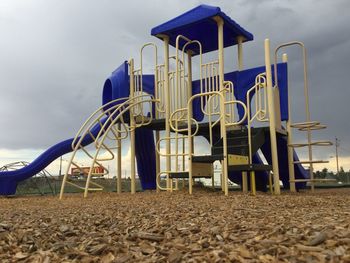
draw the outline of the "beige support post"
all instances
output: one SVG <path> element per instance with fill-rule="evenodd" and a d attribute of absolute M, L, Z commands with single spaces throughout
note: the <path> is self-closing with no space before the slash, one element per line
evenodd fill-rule
<path fill-rule="evenodd" d="M 187 52 L 188 56 L 188 87 L 187 91 L 188 101 L 192 96 L 192 51 L 190 50 Z M 194 138 L 192 137 L 188 139 L 192 140 L 191 141 L 191 145 L 189 148 L 189 160 L 188 164 L 189 168 L 189 191 L 191 195 L 192 193 L 193 180 L 192 177 L 192 154 L 193 152 Z M 191 120 L 191 119 L 193 115 L 193 109 L 191 104 L 188 108 L 189 120 Z M 188 124 L 191 125 L 191 122 Z"/>
<path fill-rule="evenodd" d="M 192 96 L 192 52 L 190 49 L 187 53 L 188 57 L 187 55 L 188 61 L 187 60 L 188 65 L 188 86 L 187 93 L 188 101 Z M 192 109 L 191 112 L 189 112 L 191 119 L 193 115 Z"/>
<path fill-rule="evenodd" d="M 160 150 L 158 144 L 156 143 L 156 148 L 157 146 L 158 150 L 156 150 L 156 175 L 157 177 L 160 172 L 160 156 L 158 152 Z M 156 141 L 157 143 L 159 141 L 160 137 L 160 132 L 158 131 L 156 131 Z M 157 185 L 157 190 L 155 191 L 160 192 L 160 190 Z"/>
<path fill-rule="evenodd" d="M 223 29 L 224 23 L 223 19 L 217 16 L 213 18 L 216 22 L 218 27 L 218 50 L 219 70 L 220 92 L 224 93 L 224 38 Z M 222 167 L 223 181 L 224 191 L 225 195 L 228 195 L 228 187 L 227 154 L 227 141 L 226 136 L 227 138 L 226 130 L 225 115 L 220 121 L 221 135 L 223 142 L 223 156 Z M 220 99 L 220 109 L 221 111 L 225 111 L 225 103 L 223 99 Z M 223 94 L 224 99 L 225 98 L 225 94 Z"/>
<path fill-rule="evenodd" d="M 160 172 L 160 159 L 159 150 L 157 142 L 159 141 L 160 137 L 160 133 L 158 130 L 155 132 L 156 140 L 156 147 L 158 148 L 155 153 L 156 161 L 156 178 Z M 155 91 L 159 90 L 158 89 L 158 77 L 159 79 L 158 72 L 157 68 L 156 66 L 155 75 L 155 79 L 154 83 L 155 87 Z M 155 118 L 158 119 L 159 119 L 159 113 L 157 109 L 157 105 L 155 103 Z M 157 185 L 156 191 L 159 192 L 160 192 L 160 190 Z M 161 75 L 161 72 L 160 73 Z"/>
<path fill-rule="evenodd" d="M 121 149 L 122 145 L 120 137 L 120 131 L 121 127 L 120 123 L 118 123 L 117 142 L 117 178 L 117 193 L 120 194 L 122 190 L 122 181 L 121 183 L 122 177 L 122 170 L 121 159 L 122 151 Z"/>
<path fill-rule="evenodd" d="M 238 61 L 238 69 L 239 71 L 243 70 L 243 38 L 242 36 L 238 36 L 237 39 L 238 46 L 237 44 L 237 49 L 238 55 L 237 53 Z M 246 171 L 243 171 L 242 174 L 242 191 L 245 193 L 249 192 L 248 191 L 248 176 Z"/>
<path fill-rule="evenodd" d="M 135 120 L 133 114 L 133 108 L 130 108 L 130 143 L 131 161 L 130 159 L 131 165 L 130 175 L 131 177 L 131 193 L 135 195 L 136 190 L 135 179 L 136 175 L 135 174 L 136 169 L 135 168 Z M 130 61 L 130 98 L 134 98 L 134 61 L 132 58 Z"/>
<path fill-rule="evenodd" d="M 247 193 L 248 191 L 248 179 L 247 172 L 243 171 L 242 174 L 242 189 L 243 193 Z"/>
<path fill-rule="evenodd" d="M 293 151 L 294 151 L 292 147 L 288 147 L 288 169 L 289 173 L 290 189 L 291 192 L 296 192 L 295 179 L 294 162 Z M 292 121 L 291 116 L 291 105 L 289 95 L 288 98 L 288 109 L 289 115 L 288 119 L 286 123 L 288 136 L 287 139 L 288 145 L 291 145 L 293 141 L 292 138 L 292 130 L 291 125 Z M 287 54 L 284 53 L 282 56 L 282 60 L 285 64 L 286 63 L 288 62 L 288 58 Z"/>
<path fill-rule="evenodd" d="M 274 181 L 274 190 L 275 194 L 280 194 L 279 173 L 278 161 L 277 146 L 276 130 L 275 123 L 276 125 L 275 118 L 274 95 L 272 83 L 271 63 L 270 60 L 270 43 L 269 39 L 265 39 L 265 59 L 266 77 L 267 87 L 268 105 L 269 119 L 270 131 L 271 149 L 272 161 Z"/>
<path fill-rule="evenodd" d="M 256 190 L 255 175 L 255 171 L 251 171 L 250 174 L 250 180 L 251 192 L 254 197 L 256 194 Z"/>
<path fill-rule="evenodd" d="M 171 108 L 170 101 L 170 95 L 169 74 L 169 37 L 165 35 L 161 37 L 163 37 L 164 45 L 164 78 L 165 100 L 165 136 L 166 138 L 170 138 L 170 122 L 169 124 L 170 116 L 170 112 Z M 171 169 L 171 144 L 170 139 L 166 139 L 166 160 L 167 182 L 167 188 L 170 189 L 171 179 L 170 181 L 169 173 L 168 173 Z"/>
<path fill-rule="evenodd" d="M 270 171 L 268 176 L 269 182 L 269 189 L 271 194 L 273 194 L 274 193 L 273 188 L 272 175 Z"/>
<path fill-rule="evenodd" d="M 238 57 L 238 69 L 239 71 L 243 70 L 243 36 L 238 36 L 237 39 L 237 45 L 238 43 L 237 47 L 238 55 L 237 53 Z"/>

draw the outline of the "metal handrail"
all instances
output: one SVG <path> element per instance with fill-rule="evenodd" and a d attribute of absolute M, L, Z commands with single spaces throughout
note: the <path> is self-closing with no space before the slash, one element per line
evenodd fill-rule
<path fill-rule="evenodd" d="M 150 103 L 150 105 L 156 101 L 152 98 L 147 100 L 141 101 L 139 97 L 145 97 L 149 98 L 149 95 L 143 95 L 133 98 L 129 99 L 125 101 L 119 105 L 115 105 L 113 108 L 114 111 L 107 116 L 109 116 L 101 128 L 100 132 L 98 134 L 94 139 L 95 141 L 96 151 L 94 156 L 87 154 L 92 160 L 87 180 L 86 182 L 84 195 L 86 198 L 87 192 L 90 190 L 89 186 L 92 174 L 92 169 L 96 163 L 101 166 L 108 171 L 100 162 L 110 160 L 114 158 L 114 155 L 110 148 L 106 146 L 104 142 L 107 136 L 110 131 L 114 132 L 113 128 L 116 123 L 121 121 L 122 124 L 126 125 L 123 118 L 125 114 L 129 112 L 132 107 L 138 107 L 142 103 Z M 62 184 L 60 198 L 62 198 L 64 190 L 65 185 L 71 165 L 79 166 L 73 161 L 78 150 L 84 148 L 80 146 L 81 140 L 79 140 L 75 147 L 69 162 Z M 111 157 L 98 158 L 101 149 L 107 150 Z M 152 108 L 150 109 L 151 114 L 150 121 L 152 120 Z M 137 127 L 131 127 L 127 130 L 135 129 Z"/>
<path fill-rule="evenodd" d="M 261 122 L 268 121 L 267 116 L 266 118 L 267 112 L 267 99 L 266 84 L 266 80 L 265 73 L 260 73 L 262 74 L 257 75 L 255 79 L 255 85 L 248 90 L 247 93 L 247 118 L 248 134 L 249 156 L 249 161 L 251 164 L 252 160 L 252 149 L 251 126 L 253 121 L 256 120 Z M 254 93 L 256 95 L 255 106 L 255 113 L 252 117 L 251 115 L 251 107 L 250 103 L 251 97 L 251 93 Z M 263 93 L 263 95 L 260 94 Z"/>
<path fill-rule="evenodd" d="M 140 101 L 139 98 L 131 98 L 128 102 L 127 107 L 126 107 L 120 112 L 119 113 L 117 117 L 111 119 L 111 124 L 106 128 L 106 132 L 97 137 L 97 141 L 100 141 L 96 150 L 94 158 L 90 166 L 90 169 L 86 183 L 86 188 L 84 193 L 84 197 L 86 197 L 88 192 L 88 186 L 91 179 L 91 174 L 92 170 L 91 167 L 93 167 L 96 162 L 98 156 L 100 151 L 109 131 L 115 124 L 119 119 L 121 115 L 122 116 L 128 112 L 134 107 L 138 107 L 140 103 L 141 104 L 146 103 L 150 103 L 151 106 L 155 101 L 151 96 L 151 99 L 147 99 L 143 101 Z M 153 118 L 152 113 L 152 107 L 150 110 L 151 115 L 149 119 L 149 123 L 151 122 Z M 137 102 L 131 103 L 129 102 L 134 100 Z M 131 127 L 130 130 L 134 129 L 137 127 L 135 126 L 136 127 Z M 148 123 L 144 123 L 145 126 Z"/>
<path fill-rule="evenodd" d="M 102 117 L 104 117 L 109 114 L 109 112 L 120 106 L 120 104 L 118 103 L 128 100 L 128 97 L 124 98 L 119 98 L 111 101 L 103 105 L 93 112 L 87 119 L 80 128 L 77 133 L 72 142 L 72 149 L 74 149 L 76 145 L 76 144 L 81 143 L 81 142 L 87 134 L 99 121 Z M 103 109 L 108 108 L 107 111 Z M 96 117 L 97 113 L 99 115 Z M 93 120 L 92 122 L 90 121 Z"/>

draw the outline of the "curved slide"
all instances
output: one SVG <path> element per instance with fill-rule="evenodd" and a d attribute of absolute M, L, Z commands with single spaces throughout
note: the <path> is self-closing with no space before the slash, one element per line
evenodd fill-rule
<path fill-rule="evenodd" d="M 16 193 L 16 189 L 18 182 L 22 181 L 31 177 L 37 174 L 55 160 L 61 156 L 72 151 L 72 146 L 73 138 L 66 140 L 61 142 L 51 147 L 43 153 L 27 166 L 15 171 L 10 171 L 0 172 L 0 195 L 13 195 Z M 93 142 L 93 139 L 90 135 L 86 135 L 82 142 L 82 145 L 85 146 Z M 92 136 L 97 136 L 101 126 L 97 123 L 91 130 Z M 106 118 L 102 120 L 103 124 L 107 118 Z"/>
<path fill-rule="evenodd" d="M 48 165 L 61 156 L 72 151 L 71 145 L 74 139 L 72 138 L 54 145 L 43 153 L 27 166 L 19 170 L 0 172 L 0 195 L 15 195 L 18 182 L 25 180 L 35 175 L 48 166 Z M 136 144 L 135 154 L 136 154 L 138 174 L 141 182 L 142 189 L 156 189 L 156 172 L 155 145 L 152 131 L 138 127 L 135 134 Z M 103 105 L 111 101 L 112 100 L 129 96 L 128 92 L 129 88 L 128 66 L 125 61 L 121 66 L 118 67 L 106 81 L 103 90 L 102 101 Z M 85 146 L 93 142 L 93 138 L 88 134 L 83 140 L 82 145 Z M 100 129 L 100 125 L 96 124 L 91 130 L 92 135 L 96 137 Z M 154 84 L 149 81 L 150 76 L 146 76 L 145 81 L 147 87 L 150 87 Z M 102 121 L 103 124 L 107 119 L 107 116 Z"/>

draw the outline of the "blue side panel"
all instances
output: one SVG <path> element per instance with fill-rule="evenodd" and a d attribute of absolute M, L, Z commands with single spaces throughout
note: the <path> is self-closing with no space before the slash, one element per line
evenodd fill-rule
<path fill-rule="evenodd" d="M 246 95 L 248 90 L 255 85 L 255 79 L 258 74 L 265 72 L 265 67 L 264 66 L 237 72 L 237 74 L 227 74 L 227 80 L 233 81 L 235 89 L 234 90 L 236 99 L 240 100 L 246 104 L 247 100 Z M 288 120 L 288 84 L 287 63 L 282 63 L 278 64 L 277 63 L 278 85 L 280 93 L 280 103 L 281 117 L 282 121 L 284 120 Z M 243 116 L 244 112 L 242 108 L 238 108 L 238 112 L 241 118 Z M 274 67 L 272 64 L 272 70 L 273 86 L 274 84 Z"/>
<path fill-rule="evenodd" d="M 256 179 L 256 189 L 259 191 L 267 192 L 268 177 L 268 173 L 264 171 L 260 171 L 255 173 Z M 242 185 L 242 174 L 241 172 L 231 171 L 228 174 L 229 179 L 233 182 L 237 184 Z M 261 164 L 263 163 L 261 159 L 258 154 L 254 154 L 256 155 L 253 155 L 253 163 Z M 248 174 L 248 187 L 250 187 L 250 177 Z"/>
<path fill-rule="evenodd" d="M 277 138 L 278 154 L 279 152 L 278 159 L 279 171 L 279 175 L 285 189 L 290 189 L 289 179 L 288 160 L 288 156 L 287 152 L 288 150 L 287 141 L 285 137 L 278 136 Z M 271 146 L 270 139 L 269 135 L 266 135 L 265 143 L 261 149 L 268 163 L 272 164 L 271 151 Z M 294 164 L 295 175 L 295 179 L 309 179 L 309 173 L 305 170 L 301 164 Z M 301 189 L 305 188 L 306 184 L 307 183 L 301 182 L 296 183 L 296 188 Z M 294 161 L 299 161 L 298 156 L 294 150 Z"/>
<path fill-rule="evenodd" d="M 57 144 L 48 149 L 27 166 L 15 171 L 10 171 L 0 172 L 0 195 L 11 195 L 15 194 L 16 190 L 17 183 L 35 175 L 38 173 L 59 157 L 63 155 L 72 151 L 72 147 L 71 146 L 73 139 L 68 139 Z M 89 144 L 93 141 L 92 137 L 90 135 L 85 137 L 82 143 L 85 146 Z M 100 129 L 100 125 L 98 123 L 91 131 L 94 137 L 97 135 Z M 103 124 L 106 120 L 106 117 L 103 121 Z"/>
<path fill-rule="evenodd" d="M 255 85 L 255 79 L 258 74 L 265 72 L 265 66 L 249 69 L 242 71 L 238 71 L 227 73 L 224 76 L 225 80 L 233 82 L 234 86 L 235 97 L 246 104 L 246 94 L 249 89 Z M 288 120 L 288 84 L 287 63 L 281 63 L 277 64 L 278 70 L 278 83 L 280 94 L 280 103 L 281 117 L 282 121 Z M 196 120 L 199 121 L 203 120 L 204 116 L 200 108 L 200 99 L 198 98 L 193 101 L 193 115 Z M 200 83 L 199 79 L 192 82 L 192 94 L 194 95 L 200 93 Z M 238 105 L 238 112 L 240 117 L 243 117 L 244 111 L 242 107 Z M 274 80 L 274 66 L 272 66 L 273 78 Z"/>
<path fill-rule="evenodd" d="M 143 75 L 142 79 L 143 89 L 144 92 L 153 96 L 155 95 L 154 86 L 154 82 L 155 82 L 153 74 L 145 74 L 147 75 Z"/>
<path fill-rule="evenodd" d="M 156 165 L 155 148 L 155 144 L 154 140 L 153 131 L 145 128 L 138 128 L 135 132 L 135 141 L 136 147 L 135 151 L 136 155 L 137 163 L 138 174 L 141 182 L 142 189 L 147 190 L 156 189 Z"/>

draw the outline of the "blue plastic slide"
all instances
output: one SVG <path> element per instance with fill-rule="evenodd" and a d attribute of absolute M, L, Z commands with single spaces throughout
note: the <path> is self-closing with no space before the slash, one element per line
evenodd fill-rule
<path fill-rule="evenodd" d="M 53 146 L 47 150 L 43 153 L 27 166 L 15 171 L 10 171 L 0 172 L 0 195 L 13 195 L 16 193 L 16 189 L 18 182 L 22 181 L 31 177 L 37 174 L 55 160 L 59 157 L 63 155 L 72 151 L 72 146 L 73 138 L 66 140 L 61 142 Z M 93 142 L 93 138 L 88 134 L 82 141 L 82 145 L 85 146 Z M 96 124 L 91 130 L 92 135 L 96 137 L 100 129 L 100 124 Z M 104 123 L 107 118 L 106 118 L 101 122 Z"/>
<path fill-rule="evenodd" d="M 290 187 L 289 181 L 288 158 L 288 153 L 287 155 L 288 148 L 287 141 L 285 137 L 277 136 L 278 157 L 279 173 L 280 178 L 283 183 L 284 189 L 289 189 Z M 309 179 L 309 172 L 300 164 L 294 164 L 295 179 Z M 266 135 L 265 143 L 261 149 L 268 163 L 272 164 L 270 140 L 269 135 Z M 306 184 L 305 182 L 296 183 L 296 188 L 299 189 L 305 188 Z M 294 161 L 299 161 L 298 156 L 294 150 Z"/>
<path fill-rule="evenodd" d="M 138 174 L 140 179 L 141 185 L 143 190 L 149 190 L 156 189 L 156 162 L 155 145 L 153 131 L 149 129 L 143 128 L 137 128 L 135 132 L 135 152 L 137 163 Z"/>

